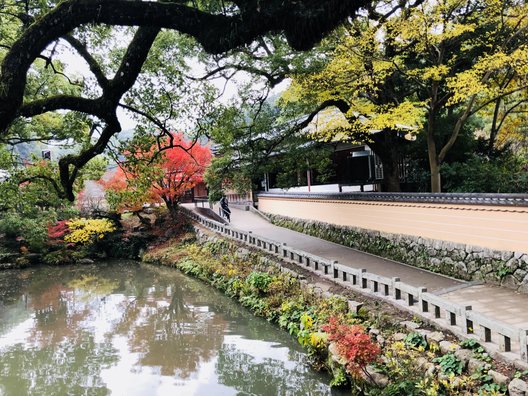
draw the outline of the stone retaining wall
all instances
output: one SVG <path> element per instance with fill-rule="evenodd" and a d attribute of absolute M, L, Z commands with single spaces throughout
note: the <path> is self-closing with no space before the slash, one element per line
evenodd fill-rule
<path fill-rule="evenodd" d="M 475 280 L 493 284 L 499 284 L 523 292 L 528 292 L 528 253 L 523 252 L 499 251 L 476 246 L 465 245 L 452 242 L 436 240 L 407 235 L 393 234 L 363 229 L 354 227 L 340 226 L 321 222 L 296 219 L 277 215 L 268 215 L 271 222 L 276 225 L 287 228 L 366 252 L 446 275 L 469 281 Z"/>

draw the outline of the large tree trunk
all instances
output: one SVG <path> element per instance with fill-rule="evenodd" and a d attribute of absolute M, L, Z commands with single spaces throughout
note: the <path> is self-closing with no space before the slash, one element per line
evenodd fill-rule
<path fill-rule="evenodd" d="M 435 193 L 440 192 L 441 192 L 441 180 L 440 165 L 435 161 L 429 163 L 430 167 L 431 192 Z"/>
<path fill-rule="evenodd" d="M 391 160 L 387 161 L 382 160 L 384 174 L 383 183 L 384 187 L 384 191 L 389 192 L 401 192 L 400 173 L 398 167 L 398 159 L 389 158 Z"/>
<path fill-rule="evenodd" d="M 431 192 L 441 192 L 441 186 L 440 163 L 438 157 L 434 133 L 435 121 L 435 115 L 434 106 L 431 105 L 431 109 L 428 114 L 427 135 L 427 139 L 428 159 L 430 171 Z"/>
<path fill-rule="evenodd" d="M 405 143 L 404 139 L 398 136 L 396 131 L 387 130 L 371 135 L 372 141 L 367 144 L 372 150 L 381 160 L 383 167 L 383 181 L 382 183 L 384 191 L 389 192 L 400 192 L 401 188 L 399 172 L 399 165 L 400 159 L 403 154 L 403 148 Z"/>
<path fill-rule="evenodd" d="M 427 137 L 428 159 L 430 171 L 431 192 L 441 192 L 441 182 L 440 165 L 436 151 L 436 144 L 434 138 L 433 131 L 434 125 L 430 122 L 428 126 Z"/>
<path fill-rule="evenodd" d="M 164 201 L 171 217 L 172 219 L 176 218 L 179 212 L 179 208 L 180 208 L 178 200 L 175 200 L 163 198 Z"/>

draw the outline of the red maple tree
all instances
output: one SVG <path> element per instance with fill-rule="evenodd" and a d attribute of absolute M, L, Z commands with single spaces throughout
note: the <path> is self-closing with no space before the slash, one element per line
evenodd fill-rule
<path fill-rule="evenodd" d="M 328 341 L 335 343 L 338 354 L 346 360 L 346 368 L 349 373 L 356 377 L 360 376 L 362 372 L 366 374 L 366 366 L 374 362 L 379 358 L 381 351 L 380 347 L 371 339 L 369 335 L 365 333 L 365 328 L 360 325 L 351 325 L 340 323 L 336 317 L 330 317 L 328 323 L 322 326 L 322 330 L 328 334 Z"/>
<path fill-rule="evenodd" d="M 119 211 L 126 210 L 136 211 L 141 210 L 144 203 L 155 203 L 164 202 L 171 214 L 177 213 L 180 201 L 185 192 L 191 189 L 203 180 L 203 175 L 211 159 L 211 151 L 207 145 L 203 146 L 198 143 L 186 141 L 181 133 L 173 133 L 171 138 L 167 139 L 161 152 L 158 144 L 152 145 L 148 151 L 138 149 L 127 151 L 125 155 L 125 161 L 121 162 L 110 178 L 101 182 L 105 190 L 120 194 L 117 207 Z"/>

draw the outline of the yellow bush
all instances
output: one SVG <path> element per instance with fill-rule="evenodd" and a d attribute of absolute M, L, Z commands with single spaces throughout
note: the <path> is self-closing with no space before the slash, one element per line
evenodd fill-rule
<path fill-rule="evenodd" d="M 106 233 L 112 232 L 116 229 L 112 222 L 107 219 L 93 219 L 79 218 L 70 220 L 67 224 L 70 232 L 64 238 L 65 242 L 69 243 L 84 244 L 90 243 L 97 239 L 102 239 Z"/>

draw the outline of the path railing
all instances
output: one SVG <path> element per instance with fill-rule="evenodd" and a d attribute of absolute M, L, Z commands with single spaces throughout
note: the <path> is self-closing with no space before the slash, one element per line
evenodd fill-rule
<path fill-rule="evenodd" d="M 427 292 L 427 288 L 413 286 L 400 281 L 397 277 L 390 278 L 367 272 L 366 269 L 355 268 L 340 264 L 336 261 L 330 260 L 289 246 L 283 243 L 255 235 L 250 231 L 245 231 L 205 218 L 190 210 L 184 209 L 187 215 L 204 226 L 218 233 L 269 253 L 319 275 L 332 280 L 340 285 L 370 296 L 375 296 L 431 321 L 463 338 L 473 337 L 481 341 L 488 350 L 496 348 L 501 353 L 515 353 L 523 362 L 528 362 L 528 331 L 495 320 L 472 310 L 472 307 L 453 303 L 437 295 Z"/>
<path fill-rule="evenodd" d="M 208 197 L 195 197 L 193 201 L 196 208 L 197 207 L 208 208 L 212 208 L 212 206 L 210 202 L 209 201 Z"/>

